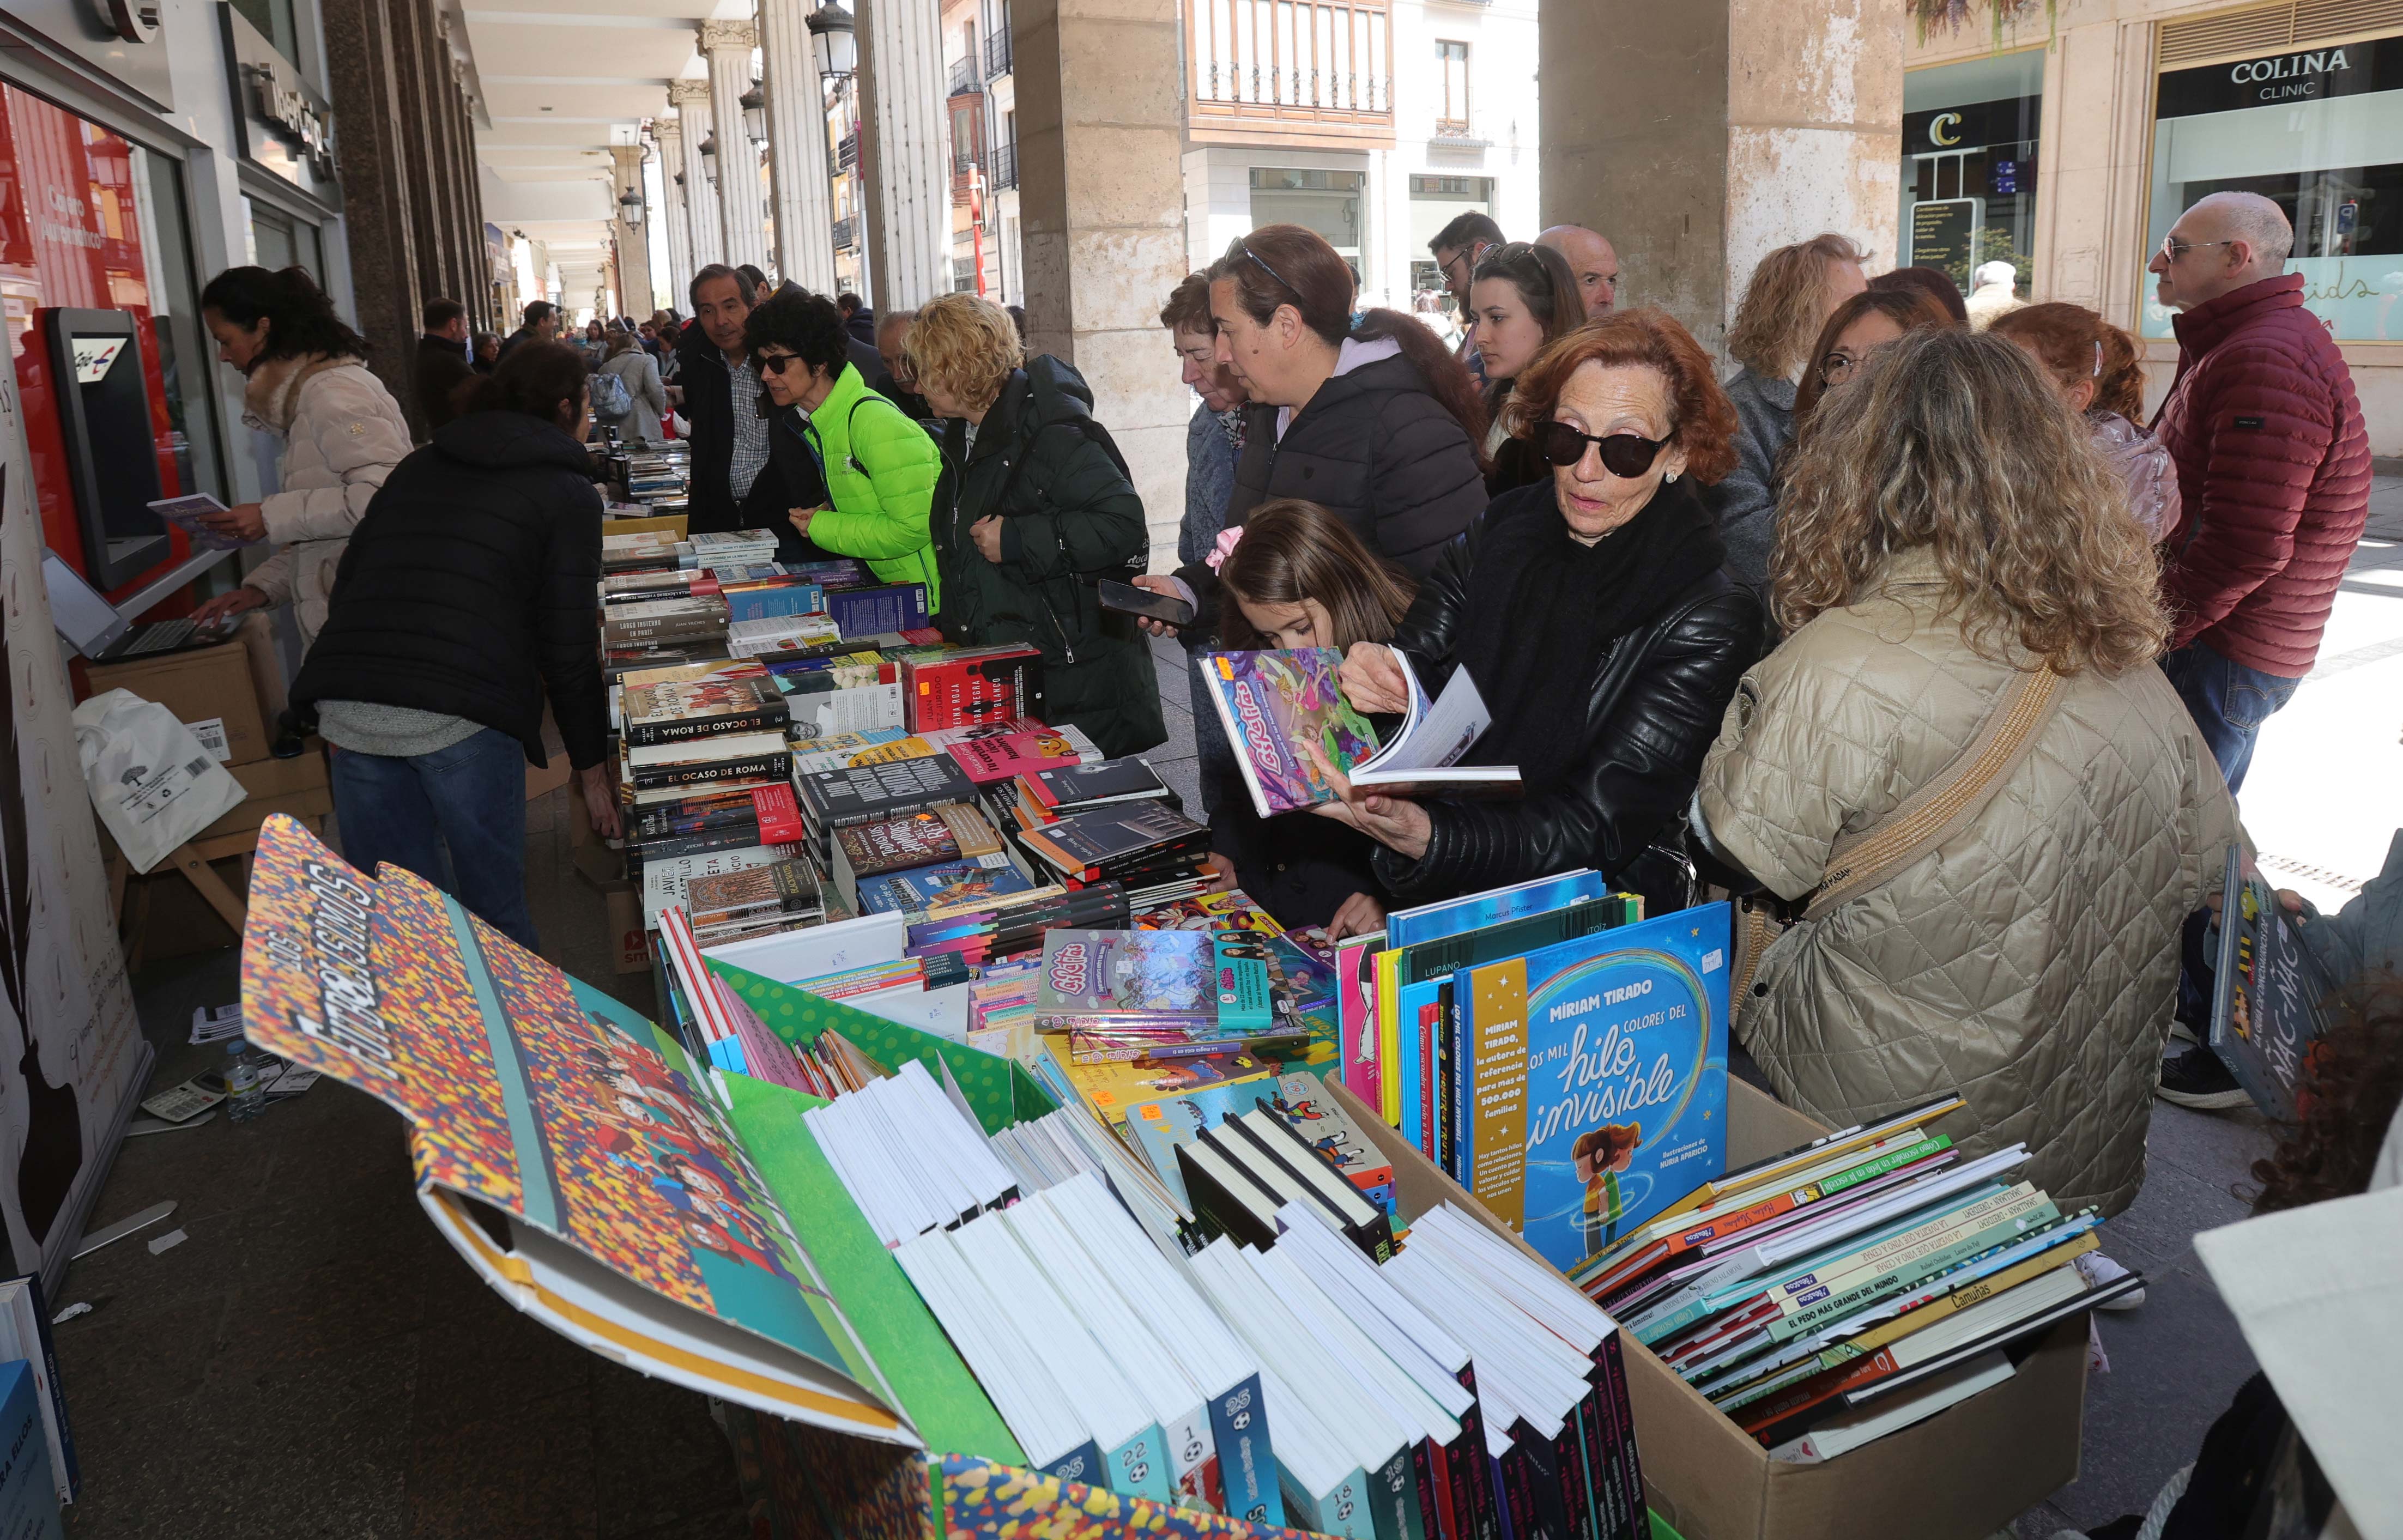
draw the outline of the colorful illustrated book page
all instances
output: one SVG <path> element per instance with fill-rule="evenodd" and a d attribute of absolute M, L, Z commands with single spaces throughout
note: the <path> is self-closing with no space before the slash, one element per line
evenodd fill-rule
<path fill-rule="evenodd" d="M 1454 981 L 1469 1092 L 1457 1100 L 1464 1112 L 1465 1186 L 1564 1274 L 1668 1207 L 1677 1197 L 1725 1172 L 1730 906 L 1720 902 L 1586 936 L 1472 969 Z"/>
<path fill-rule="evenodd" d="M 245 1034 L 253 1043 L 378 1095 L 411 1121 L 418 1191 L 440 1230 L 511 1301 L 572 1339 L 681 1384 L 848 1434 L 914 1447 L 921 1442 L 727 1117 L 672 1038 L 619 1004 L 530 954 L 412 873 L 389 866 L 373 881 L 357 872 L 290 818 L 277 815 L 261 829 L 242 959 Z"/>
<path fill-rule="evenodd" d="M 1340 694 L 1336 676 L 1343 657 L 1335 647 L 1204 654 L 1201 670 L 1261 817 L 1332 801 L 1333 793 L 1321 772 L 1300 751 L 1305 744 L 1314 747 L 1340 772 L 1375 752 L 1379 744 L 1373 728 Z"/>

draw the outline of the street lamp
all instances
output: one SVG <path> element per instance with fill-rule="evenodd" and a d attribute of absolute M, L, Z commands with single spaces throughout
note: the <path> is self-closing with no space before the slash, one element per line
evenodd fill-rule
<path fill-rule="evenodd" d="M 619 215 L 623 223 L 630 229 L 640 229 L 645 222 L 645 200 L 640 190 L 630 189 L 621 194 L 618 201 Z"/>
<path fill-rule="evenodd" d="M 831 78 L 849 77 L 856 69 L 856 39 L 853 14 L 837 0 L 831 0 L 805 17 L 805 25 L 812 37 L 819 75 Z"/>
<path fill-rule="evenodd" d="M 743 124 L 746 135 L 756 143 L 764 144 L 769 138 L 763 94 L 758 81 L 755 80 L 740 98 Z"/>
<path fill-rule="evenodd" d="M 716 159 L 717 153 L 714 131 L 703 139 L 699 148 L 699 152 L 703 160 L 705 173 L 714 188 L 719 185 L 719 176 Z"/>

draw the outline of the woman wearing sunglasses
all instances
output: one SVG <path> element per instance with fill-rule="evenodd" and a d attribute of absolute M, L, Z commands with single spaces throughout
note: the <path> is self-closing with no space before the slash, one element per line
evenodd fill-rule
<path fill-rule="evenodd" d="M 1396 898 L 1414 904 L 1590 865 L 1663 912 L 1689 901 L 1677 860 L 1653 842 L 1675 825 L 1736 683 L 1758 655 L 1765 620 L 1757 598 L 1721 570 L 1727 552 L 1696 490 L 1732 466 L 1735 417 L 1703 352 L 1680 324 L 1653 309 L 1599 318 L 1554 344 L 1517 381 L 1521 433 L 1551 467 L 1548 479 L 1495 498 L 1484 520 L 1447 548 L 1390 644 L 1352 646 L 1340 673 L 1345 695 L 1364 712 L 1397 712 L 1407 703 L 1402 667 L 1413 668 L 1430 695 L 1465 668 L 1487 704 L 1493 723 L 1466 757 L 1472 763 L 1518 766 L 1524 792 L 1518 800 L 1434 801 L 1357 793 L 1335 777 L 1342 800 L 1321 810 L 1377 839 L 1376 872 Z"/>
<path fill-rule="evenodd" d="M 851 340 L 836 304 L 824 297 L 787 287 L 753 308 L 744 324 L 744 341 L 763 385 L 760 413 L 771 418 L 769 470 L 784 493 L 787 528 L 779 529 L 779 561 L 802 562 L 832 556 L 862 559 L 882 582 L 925 584 L 930 613 L 940 608 L 937 559 L 930 542 L 930 508 L 939 469 L 938 451 L 928 435 L 889 400 L 869 388 L 849 358 Z"/>

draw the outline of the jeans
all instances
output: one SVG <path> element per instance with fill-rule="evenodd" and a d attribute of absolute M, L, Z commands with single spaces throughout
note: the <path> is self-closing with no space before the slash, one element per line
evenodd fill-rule
<path fill-rule="evenodd" d="M 401 758 L 335 748 L 332 753 L 332 788 L 344 857 L 370 877 L 383 861 L 402 867 L 451 893 L 467 909 L 530 950 L 537 950 L 537 938 L 526 900 L 524 880 L 525 813 L 524 747 L 515 737 L 488 728 L 435 753 Z M 448 844 L 448 871 L 441 853 Z"/>
<path fill-rule="evenodd" d="M 2188 709 L 2218 764 L 2231 794 L 2241 790 L 2261 724 L 2288 701 L 2301 681 L 2270 674 L 2235 662 L 2195 641 L 2162 659 L 2162 669 Z"/>

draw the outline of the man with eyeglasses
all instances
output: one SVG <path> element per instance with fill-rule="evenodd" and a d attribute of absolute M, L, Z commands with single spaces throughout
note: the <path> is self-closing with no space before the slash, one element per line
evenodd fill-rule
<path fill-rule="evenodd" d="M 1485 382 L 1482 362 L 1466 326 L 1474 269 L 1486 252 L 1504 243 L 1503 232 L 1488 215 L 1471 210 L 1452 219 L 1429 242 L 1429 249 L 1455 302 L 1455 312 L 1465 329 L 1455 354 L 1468 368 L 1481 388 Z"/>
<path fill-rule="evenodd" d="M 2284 272 L 2294 232 L 2280 205 L 2253 193 L 2219 192 L 2202 199 L 2180 216 L 2148 264 L 2181 345 L 2176 379 L 2155 422 L 2176 467 L 2182 511 L 2167 540 L 2162 587 L 2174 627 L 2163 665 L 2233 791 L 2242 786 L 2261 724 L 2286 702 L 2313 665 L 2339 586 L 2365 525 L 2371 474 L 2365 422 L 2347 366 L 2323 321 L 2303 308 L 2303 276 Z M 2197 1047 L 2164 1063 L 2159 1094 L 2188 1107 L 2241 1106 L 2248 1098 L 2207 1048 Z"/>

